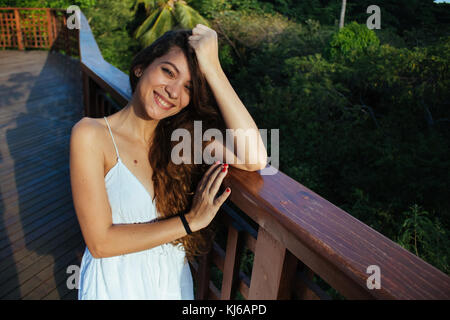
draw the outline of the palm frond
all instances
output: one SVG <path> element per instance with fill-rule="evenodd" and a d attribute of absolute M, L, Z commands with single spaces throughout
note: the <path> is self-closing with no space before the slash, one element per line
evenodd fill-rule
<path fill-rule="evenodd" d="M 199 23 L 203 24 L 209 27 L 211 26 L 206 19 L 201 16 L 199 12 L 198 12 L 187 4 L 180 2 L 176 2 L 175 5 L 174 15 L 178 23 L 184 28 L 192 29 Z"/>
<path fill-rule="evenodd" d="M 156 10 L 150 14 L 150 16 L 146 18 L 146 20 L 136 29 L 135 34 L 135 38 L 137 39 L 140 37 L 151 28 L 159 16 L 161 12 L 161 9 L 158 9 Z"/>
<path fill-rule="evenodd" d="M 142 35 L 139 39 L 144 46 L 148 46 L 161 36 L 167 31 L 171 30 L 176 23 L 174 18 L 167 6 L 165 6 L 161 11 L 156 20 L 150 29 Z"/>
<path fill-rule="evenodd" d="M 138 8 L 140 3 L 141 4 L 144 4 L 144 6 L 147 12 L 149 12 L 153 9 L 157 7 L 158 3 L 158 1 L 156 0 L 135 0 L 135 1 L 132 8 L 135 12 Z"/>

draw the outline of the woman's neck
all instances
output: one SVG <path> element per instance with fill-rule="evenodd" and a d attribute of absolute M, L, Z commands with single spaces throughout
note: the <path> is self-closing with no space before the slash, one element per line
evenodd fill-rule
<path fill-rule="evenodd" d="M 133 140 L 141 142 L 143 145 L 148 146 L 150 145 L 151 139 L 159 120 L 152 119 L 144 112 L 142 107 L 137 103 L 131 99 L 127 105 L 120 111 L 118 111 L 120 120 L 119 121 L 125 134 Z"/>

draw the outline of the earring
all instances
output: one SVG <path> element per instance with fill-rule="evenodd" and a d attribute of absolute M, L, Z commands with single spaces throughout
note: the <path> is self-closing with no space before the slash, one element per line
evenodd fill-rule
<path fill-rule="evenodd" d="M 140 70 L 135 70 L 135 74 L 138 78 L 139 77 L 142 75 L 142 71 L 139 69 Z"/>

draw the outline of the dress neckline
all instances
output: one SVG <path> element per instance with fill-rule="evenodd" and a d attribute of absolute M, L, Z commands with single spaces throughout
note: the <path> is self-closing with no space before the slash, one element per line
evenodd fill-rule
<path fill-rule="evenodd" d="M 116 163 L 106 174 L 104 179 L 107 180 L 107 179 L 110 174 L 119 164 L 120 163 L 126 170 L 137 182 L 143 190 L 151 200 L 152 202 L 154 201 L 153 198 L 150 193 L 145 187 L 142 183 L 131 171 L 122 161 L 119 157 Z"/>

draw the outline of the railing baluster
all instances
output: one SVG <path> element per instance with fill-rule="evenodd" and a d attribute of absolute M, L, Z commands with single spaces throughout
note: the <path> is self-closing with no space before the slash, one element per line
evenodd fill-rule
<path fill-rule="evenodd" d="M 331 300 L 331 297 L 318 286 L 313 280 L 314 276 L 314 272 L 310 268 L 303 264 L 303 270 L 297 272 L 297 278 L 295 282 L 295 298 L 302 300 Z"/>
<path fill-rule="evenodd" d="M 47 25 L 48 43 L 48 48 L 52 48 L 51 47 L 53 43 L 53 39 L 52 28 L 52 24 L 51 9 L 46 9 Z"/>
<path fill-rule="evenodd" d="M 243 248 L 243 242 L 244 236 L 242 231 L 237 229 L 231 224 L 229 224 L 228 229 L 228 235 L 224 267 L 222 284 L 221 295 L 221 300 L 226 300 L 233 299 L 235 292 L 239 279 L 239 269 L 241 256 Z"/>
<path fill-rule="evenodd" d="M 16 27 L 16 31 L 18 47 L 19 50 L 24 50 L 24 46 L 23 42 L 21 25 L 20 20 L 19 10 L 18 9 L 14 9 L 15 23 Z"/>
<path fill-rule="evenodd" d="M 291 299 L 291 289 L 290 280 L 293 279 L 295 272 L 293 265 L 294 261 L 291 254 L 284 245 L 271 236 L 268 231 L 260 227 L 256 243 L 255 254 L 251 279 L 249 295 L 249 299 Z"/>
<path fill-rule="evenodd" d="M 198 283 L 197 281 L 197 286 L 196 299 L 199 300 L 203 300 L 208 299 L 209 288 L 210 278 L 211 254 L 211 253 L 206 254 L 200 257 L 200 258 L 197 275 Z"/>

